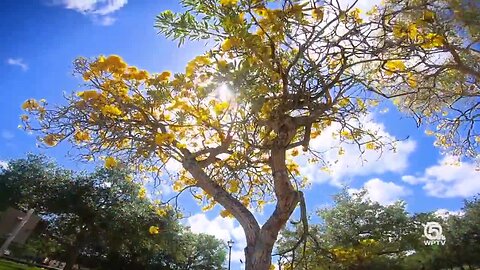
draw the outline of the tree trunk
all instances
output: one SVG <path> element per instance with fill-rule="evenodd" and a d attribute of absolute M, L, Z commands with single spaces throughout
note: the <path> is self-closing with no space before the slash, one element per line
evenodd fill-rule
<path fill-rule="evenodd" d="M 64 270 L 72 270 L 77 261 L 79 254 L 78 249 L 75 244 L 74 246 L 69 247 L 68 251 L 68 255 L 65 267 L 64 266 Z"/>
<path fill-rule="evenodd" d="M 245 249 L 245 270 L 268 270 L 271 265 L 271 255 L 275 241 L 267 243 L 262 237 L 257 237 L 255 245 L 248 245 Z"/>
<path fill-rule="evenodd" d="M 82 245 L 85 236 L 83 231 L 81 231 L 76 235 L 75 240 L 68 248 L 67 259 L 66 264 L 64 268 L 64 270 L 72 270 L 75 265 L 77 262 L 79 255 L 80 249 Z"/>
<path fill-rule="evenodd" d="M 295 134 L 297 126 L 292 117 L 284 117 L 286 118 L 272 129 L 279 133 L 272 146 L 269 161 L 272 170 L 273 184 L 276 201 L 275 210 L 265 223 L 261 228 L 251 211 L 236 198 L 211 178 L 204 170 L 200 164 L 192 153 L 187 150 L 181 150 L 185 157 L 181 165 L 198 181 L 196 185 L 202 189 L 211 196 L 235 217 L 242 227 L 244 231 L 247 243 L 245 250 L 245 270 L 269 270 L 271 263 L 271 254 L 279 233 L 286 223 L 299 202 L 303 205 L 302 214 L 306 211 L 302 192 L 295 189 L 291 181 L 289 172 L 286 165 L 286 153 L 287 147 Z M 227 149 L 232 137 L 229 134 L 220 147 L 220 152 L 222 148 Z M 216 154 L 210 153 L 210 157 L 215 158 Z"/>

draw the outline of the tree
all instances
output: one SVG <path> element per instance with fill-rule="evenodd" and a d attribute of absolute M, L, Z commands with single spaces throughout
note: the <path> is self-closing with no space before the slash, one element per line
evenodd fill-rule
<path fill-rule="evenodd" d="M 475 269 L 475 267 L 480 265 L 480 261 L 477 254 L 480 252 L 479 238 L 480 220 L 479 216 L 480 210 L 480 202 L 477 196 L 469 200 L 465 200 L 461 215 L 449 215 L 444 222 L 446 242 L 445 247 L 442 249 L 443 253 L 436 259 L 446 261 L 452 267 L 463 267 L 464 265 L 468 265 L 470 269 Z"/>
<path fill-rule="evenodd" d="M 364 190 L 354 194 L 350 194 L 346 190 L 334 196 L 334 206 L 318 209 L 317 214 L 321 220 L 319 224 L 311 225 L 307 234 L 304 233 L 302 226 L 296 225 L 282 231 L 282 236 L 278 243 L 277 253 L 284 254 L 282 260 L 282 269 L 413 269 L 462 269 L 466 266 L 473 270 L 480 264 L 477 258 L 480 246 L 478 240 L 478 227 L 480 223 L 478 216 L 479 203 L 476 197 L 470 200 L 466 200 L 461 214 L 438 215 L 433 212 L 410 214 L 406 213 L 404 204 L 400 202 L 387 206 L 383 206 L 368 200 Z M 445 245 L 425 245 L 424 226 L 428 222 L 437 222 L 441 224 L 445 238 Z M 301 237 L 305 237 L 306 241 L 299 241 Z"/>
<path fill-rule="evenodd" d="M 371 10 L 366 20 L 356 6 L 341 7 L 337 1 L 327 0 L 320 4 L 289 0 L 274 1 L 252 0 L 180 0 L 187 12 L 176 14 L 167 10 L 157 17 L 157 29 L 166 36 L 180 41 L 205 39 L 214 43 L 211 50 L 189 62 L 184 73 L 172 75 L 169 71 L 153 74 L 128 65 L 118 56 L 101 56 L 96 59 L 79 58 L 74 62 L 75 72 L 85 80 L 87 89 L 67 97 L 67 104 L 51 108 L 42 100 L 28 99 L 22 106 L 30 115 L 22 116 L 26 129 L 41 132 L 41 142 L 50 147 L 68 139 L 81 150 L 80 156 L 87 159 L 104 157 L 108 167 L 131 165 L 143 171 L 164 172 L 166 163 L 171 160 L 179 162 L 183 168 L 171 184 L 178 193 L 188 190 L 210 210 L 217 202 L 225 208 L 221 215 L 235 217 L 244 229 L 247 241 L 245 269 L 268 269 L 271 264 L 271 253 L 279 232 L 290 217 L 297 205 L 301 205 L 302 221 L 307 222 L 302 189 L 306 181 L 300 174 L 295 158 L 302 150 L 308 161 L 322 163 L 322 153 L 316 151 L 309 145 L 326 127 L 333 126 L 337 129 L 335 136 L 344 142 L 357 144 L 362 151 L 381 151 L 394 147 L 394 143 L 382 139 L 376 132 L 365 127 L 360 119 L 382 100 L 394 98 L 399 106 L 404 104 L 421 119 L 430 117 L 434 122 L 451 120 L 443 112 L 476 113 L 476 105 L 466 108 L 463 100 L 474 101 L 478 87 L 478 65 L 456 64 L 456 53 L 478 55 L 473 45 L 465 46 L 461 35 L 451 31 L 454 23 L 446 24 L 444 30 L 433 27 L 454 16 L 447 12 L 452 6 L 463 10 L 464 5 L 435 5 L 436 1 L 385 1 L 385 5 Z M 275 204 L 275 211 L 261 227 L 250 209 L 262 208 L 268 202 Z M 402 25 L 413 12 L 423 14 L 425 23 L 405 30 Z M 465 144 L 453 145 L 448 136 L 439 137 L 439 145 L 465 153 Z M 444 53 L 448 61 L 431 64 L 426 62 L 439 53 Z M 476 43 L 477 29 L 470 25 L 461 26 Z M 472 127 L 472 132 L 462 133 L 451 139 L 478 138 Z M 468 91 L 452 92 L 452 85 L 468 86 Z M 460 132 L 445 126 L 439 126 L 440 131 Z M 430 7 L 445 9 L 445 16 L 438 13 Z M 436 83 L 436 77 L 445 78 L 442 84 Z M 439 99 L 432 99 L 432 88 Z M 434 86 L 428 88 L 424 83 L 433 82 Z M 409 63 L 419 58 L 420 64 Z"/>
<path fill-rule="evenodd" d="M 395 269 L 399 268 L 403 258 L 412 250 L 421 239 L 421 230 L 414 223 L 412 218 L 408 216 L 403 202 L 399 202 L 386 206 L 381 205 L 368 199 L 365 189 L 353 194 L 349 194 L 347 188 L 340 193 L 334 196 L 334 206 L 320 209 L 316 213 L 322 219 L 320 224 L 312 226 L 305 236 L 306 240 L 302 246 L 298 240 L 305 234 L 301 227 L 296 228 L 282 232 L 282 238 L 279 242 L 278 253 L 287 255 L 285 259 L 290 262 L 286 266 L 295 266 L 291 269 L 331 269 Z"/>
<path fill-rule="evenodd" d="M 176 250 L 176 262 L 168 268 L 163 268 L 168 260 L 165 260 L 164 253 L 157 253 L 157 255 L 149 265 L 150 269 L 161 269 L 184 270 L 200 270 L 204 269 L 223 270 L 223 263 L 225 262 L 226 254 L 226 248 L 224 243 L 217 239 L 216 239 L 209 235 L 203 234 L 194 234 L 190 232 L 184 232 L 178 240 L 179 241 L 179 245 Z"/>
<path fill-rule="evenodd" d="M 110 260 L 113 255 L 122 258 L 121 263 L 117 269 L 144 269 L 148 261 L 144 256 L 151 255 L 158 250 L 168 251 L 168 244 L 174 243 L 173 239 L 178 237 L 179 228 L 168 213 L 163 213 L 163 208 L 159 208 L 145 199 L 141 189 L 139 185 L 127 180 L 127 171 L 101 169 L 89 174 L 77 174 L 61 168 L 44 156 L 37 156 L 29 155 L 26 159 L 14 160 L 9 163 L 8 169 L 3 170 L 0 176 L 0 184 L 9 196 L 1 197 L 11 206 L 15 206 L 21 209 L 32 209 L 47 222 L 46 234 L 65 251 L 60 253 L 67 262 L 65 269 L 71 269 L 79 257 L 85 262 L 88 257 L 94 257 L 97 266 L 99 261 Z M 149 228 L 154 224 L 159 230 L 163 230 L 161 237 L 153 237 L 149 233 Z"/>

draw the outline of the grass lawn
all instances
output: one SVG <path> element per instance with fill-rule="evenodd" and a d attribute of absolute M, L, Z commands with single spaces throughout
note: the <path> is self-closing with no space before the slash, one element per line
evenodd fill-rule
<path fill-rule="evenodd" d="M 1 260 L 0 258 L 0 270 L 42 270 L 41 268 L 31 267 L 26 265 L 20 264 L 13 262 L 5 260 Z"/>

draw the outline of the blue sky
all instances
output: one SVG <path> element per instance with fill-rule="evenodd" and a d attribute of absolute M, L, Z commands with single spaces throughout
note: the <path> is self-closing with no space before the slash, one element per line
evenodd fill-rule
<path fill-rule="evenodd" d="M 81 80 L 72 76 L 72 61 L 78 56 L 93 57 L 99 55 L 119 54 L 129 63 L 153 72 L 165 70 L 182 71 L 187 61 L 204 50 L 203 43 L 187 44 L 178 50 L 176 42 L 168 41 L 157 33 L 153 26 L 155 17 L 160 12 L 167 9 L 178 10 L 177 1 L 125 0 L 110 1 L 110 6 L 92 1 L 70 0 L 2 0 L 0 4 L 0 75 L 0 161 L 24 157 L 27 152 L 41 152 L 53 157 L 62 164 L 73 169 L 85 169 L 86 165 L 74 162 L 65 156 L 70 146 L 65 145 L 52 149 L 37 149 L 35 137 L 17 128 L 20 123 L 21 103 L 28 98 L 45 98 L 50 104 L 63 103 L 62 93 L 81 89 Z M 364 187 L 368 189 L 372 199 L 388 204 L 397 199 L 406 200 L 409 212 L 434 211 L 438 209 L 459 210 L 464 199 L 480 192 L 480 179 L 472 163 L 463 163 L 457 167 L 443 164 L 449 159 L 441 156 L 433 146 L 433 139 L 417 129 L 413 120 L 405 118 L 393 109 L 384 113 L 381 108 L 366 120 L 392 138 L 407 139 L 399 142 L 397 153 L 385 153 L 380 160 L 374 155 L 367 156 L 367 164 L 362 167 L 354 151 L 347 151 L 332 174 L 321 173 L 318 167 L 306 166 L 301 170 L 311 177 L 312 185 L 306 192 L 309 210 L 329 204 L 331 195 L 339 191 L 341 183 L 347 183 L 353 189 Z M 194 231 L 212 233 L 225 240 L 231 238 L 239 242 L 234 248 L 234 267 L 238 263 L 241 253 L 243 238 L 241 228 L 232 220 L 218 217 L 218 209 L 201 214 L 199 208 L 188 196 L 183 196 L 183 206 L 191 216 L 185 223 L 191 225 Z M 271 207 L 267 207 L 264 214 L 258 214 L 259 220 L 264 220 Z"/>

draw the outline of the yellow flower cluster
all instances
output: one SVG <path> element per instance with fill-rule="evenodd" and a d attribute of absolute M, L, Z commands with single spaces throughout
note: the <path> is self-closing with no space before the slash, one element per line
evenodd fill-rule
<path fill-rule="evenodd" d="M 95 90 L 85 90 L 87 91 L 78 92 L 77 95 L 78 96 L 81 98 L 86 101 L 94 100 L 98 98 L 101 94 Z"/>
<path fill-rule="evenodd" d="M 416 24 L 414 23 L 407 25 L 400 23 L 393 26 L 393 33 L 394 37 L 399 38 L 408 38 L 411 40 L 417 40 L 418 34 L 418 29 Z"/>
<path fill-rule="evenodd" d="M 220 4 L 223 6 L 230 6 L 237 5 L 237 4 L 239 0 L 220 0 Z"/>
<path fill-rule="evenodd" d="M 146 192 L 147 194 L 146 188 L 142 186 L 139 191 L 138 194 L 138 198 L 141 199 L 145 199 L 146 197 Z"/>
<path fill-rule="evenodd" d="M 221 49 L 224 51 L 228 51 L 239 46 L 240 44 L 240 39 L 236 38 L 237 37 L 233 37 L 231 38 L 227 38 L 223 41 L 221 45 Z"/>
<path fill-rule="evenodd" d="M 225 209 L 221 211 L 220 214 L 221 217 L 225 218 L 229 217 L 227 218 L 231 218 L 234 216 L 227 210 Z"/>
<path fill-rule="evenodd" d="M 235 180 L 231 180 L 230 183 L 228 190 L 231 193 L 236 193 L 240 191 L 240 186 L 241 182 L 238 180 L 234 179 Z"/>
<path fill-rule="evenodd" d="M 312 18 L 317 21 L 322 21 L 324 17 L 324 11 L 323 7 L 318 7 L 312 10 Z"/>
<path fill-rule="evenodd" d="M 443 46 L 445 43 L 445 38 L 440 35 L 434 33 L 430 33 L 425 36 L 425 39 L 421 46 L 421 47 L 425 49 L 429 49 Z"/>
<path fill-rule="evenodd" d="M 195 58 L 187 64 L 185 75 L 188 77 L 192 76 L 198 68 L 203 66 L 208 65 L 211 63 L 211 59 L 206 55 L 200 55 Z"/>
<path fill-rule="evenodd" d="M 376 243 L 376 240 L 374 239 L 364 239 L 360 240 L 360 243 L 366 245 L 371 245 Z"/>
<path fill-rule="evenodd" d="M 157 226 L 150 226 L 149 229 L 149 233 L 153 235 L 159 234 L 160 230 L 161 229 Z"/>
<path fill-rule="evenodd" d="M 159 133 L 155 135 L 155 142 L 157 145 L 161 145 L 165 143 L 165 142 L 172 143 L 175 139 L 174 135 L 171 133 Z"/>
<path fill-rule="evenodd" d="M 362 23 L 363 21 L 364 20 L 360 17 L 361 11 L 362 13 L 361 9 L 357 8 L 356 8 L 352 10 L 349 15 L 352 17 L 355 23 Z"/>
<path fill-rule="evenodd" d="M 22 109 L 25 110 L 30 111 L 37 110 L 41 107 L 37 100 L 33 99 L 27 99 L 22 105 Z"/>
<path fill-rule="evenodd" d="M 163 217 L 167 216 L 168 212 L 167 209 L 163 208 L 157 207 L 155 212 L 156 212 L 157 215 L 161 217 Z"/>
<path fill-rule="evenodd" d="M 407 39 L 415 42 L 421 47 L 425 49 L 430 49 L 443 46 L 445 43 L 445 38 L 439 34 L 433 33 L 425 33 L 421 31 L 418 27 L 417 23 L 406 24 L 402 23 L 398 23 L 393 26 L 393 33 L 394 37 L 401 39 Z M 431 20 L 435 15 L 432 13 L 426 12 L 423 17 L 427 20 Z"/>
<path fill-rule="evenodd" d="M 386 62 L 384 66 L 386 70 L 386 72 L 385 73 L 390 76 L 391 75 L 395 72 L 400 72 L 405 70 L 406 68 L 406 67 L 403 61 L 397 60 L 390 60 Z"/>
<path fill-rule="evenodd" d="M 47 134 L 42 140 L 46 145 L 51 146 L 55 146 L 63 137 L 62 135 L 58 134 Z"/>
<path fill-rule="evenodd" d="M 74 138 L 75 142 L 79 143 L 83 142 L 88 141 L 92 138 L 90 138 L 90 134 L 86 131 L 76 131 L 74 135 Z"/>
<path fill-rule="evenodd" d="M 287 162 L 286 166 L 288 171 L 293 174 L 296 175 L 300 175 L 300 171 L 299 166 L 298 164 L 292 161 L 287 161 Z"/>
<path fill-rule="evenodd" d="M 127 67 L 127 65 L 120 56 L 116 55 L 111 55 L 106 58 L 104 56 L 100 56 L 97 60 L 90 64 L 90 70 L 83 73 L 83 80 L 87 81 L 92 79 L 104 72 L 109 72 L 113 74 L 122 74 Z"/>
<path fill-rule="evenodd" d="M 370 150 L 374 150 L 378 148 L 377 147 L 373 142 L 368 142 L 366 145 L 366 149 Z"/>
<path fill-rule="evenodd" d="M 171 76 L 171 72 L 169 71 L 166 71 L 162 72 L 159 76 L 159 80 L 162 82 L 168 82 Z"/>
<path fill-rule="evenodd" d="M 109 169 L 113 169 L 113 168 L 117 167 L 118 163 L 118 161 L 113 157 L 110 156 L 105 158 L 105 162 L 104 164 L 105 168 Z"/>
<path fill-rule="evenodd" d="M 227 108 L 229 107 L 229 103 L 227 102 L 219 102 L 214 105 L 214 110 L 215 114 L 219 115 L 224 113 Z"/>
<path fill-rule="evenodd" d="M 114 105 L 105 105 L 102 109 L 102 114 L 104 114 L 106 116 L 120 116 L 122 113 L 122 111 Z"/>

